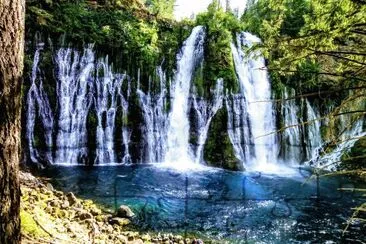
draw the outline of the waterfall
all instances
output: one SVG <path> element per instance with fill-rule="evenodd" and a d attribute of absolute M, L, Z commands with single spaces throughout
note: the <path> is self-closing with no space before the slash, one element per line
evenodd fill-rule
<path fill-rule="evenodd" d="M 144 123 L 143 133 L 145 141 L 147 144 L 147 148 L 143 154 L 147 156 L 145 156 L 145 163 L 151 163 L 162 162 L 163 158 L 164 149 L 164 145 L 166 134 L 167 114 L 165 111 L 167 107 L 167 101 L 166 76 L 161 67 L 156 68 L 156 72 L 159 78 L 159 86 L 160 92 L 156 96 L 152 95 L 150 89 L 146 95 L 142 90 L 138 89 L 137 92 L 139 99 L 143 112 Z M 149 87 L 151 86 L 149 82 Z"/>
<path fill-rule="evenodd" d="M 126 98 L 122 95 L 120 96 L 121 100 L 122 114 L 123 114 L 122 123 L 122 142 L 124 151 L 123 153 L 122 164 L 126 164 L 127 165 L 132 163 L 132 159 L 130 154 L 129 147 L 131 139 L 131 131 L 128 126 L 127 116 L 128 116 L 129 105 L 128 101 L 130 97 L 131 89 L 130 82 L 128 79 L 127 90 L 127 94 Z"/>
<path fill-rule="evenodd" d="M 222 108 L 223 102 L 223 79 L 218 79 L 216 84 L 214 96 L 212 102 L 201 99 L 199 101 L 195 95 L 193 95 L 193 107 L 196 113 L 198 119 L 196 123 L 197 123 L 198 145 L 196 150 L 194 163 L 198 164 L 203 162 L 203 152 L 204 146 L 206 142 L 211 121 L 219 109 Z"/>
<path fill-rule="evenodd" d="M 95 80 L 95 93 L 94 103 L 98 121 L 96 141 L 97 139 L 96 160 L 96 164 L 108 164 L 116 162 L 116 158 L 114 146 L 114 136 L 115 130 L 116 114 L 118 107 L 118 98 L 123 97 L 121 89 L 123 81 L 126 79 L 125 75 L 117 74 L 113 74 L 112 68 L 108 63 L 108 57 L 98 62 L 97 72 L 97 76 Z"/>
<path fill-rule="evenodd" d="M 58 70 L 57 95 L 59 107 L 58 127 L 56 157 L 56 164 L 77 164 L 87 160 L 88 153 L 87 142 L 87 130 L 86 125 L 88 113 L 92 102 L 92 94 L 90 90 L 93 81 L 92 74 L 94 67 L 94 53 L 91 47 L 84 49 L 84 54 L 80 57 L 80 53 L 69 48 L 62 48 L 57 52 L 56 59 Z"/>
<path fill-rule="evenodd" d="M 49 149 L 55 146 L 56 152 L 53 156 L 50 149 L 47 155 L 47 162 L 67 165 L 88 164 L 87 131 L 87 118 L 93 102 L 97 117 L 96 146 L 97 144 L 95 164 L 108 164 L 116 162 L 114 143 L 116 112 L 120 99 L 122 102 L 123 114 L 127 115 L 128 104 L 121 93 L 121 86 L 127 75 L 113 74 L 107 58 L 99 60 L 97 66 L 94 65 L 94 52 L 91 46 L 85 49 L 83 54 L 70 48 L 60 48 L 55 55 L 57 77 L 56 84 L 57 105 L 55 113 L 59 118 L 54 119 L 51 108 L 41 80 L 37 75 L 40 55 L 43 45 L 38 45 L 41 47 L 36 50 L 34 59 L 31 79 L 32 83 L 27 96 L 27 135 L 29 146 L 31 161 L 39 161 L 39 156 L 33 145 L 35 144 L 34 131 L 36 112 L 37 108 L 45 130 L 45 143 Z M 125 154 L 124 162 L 129 162 L 128 141 L 127 126 L 123 131 Z M 56 131 L 56 139 L 54 146 L 52 134 L 53 127 Z M 38 88 L 36 81 L 40 80 Z M 57 123 L 54 128 L 55 119 Z"/>
<path fill-rule="evenodd" d="M 31 161 L 37 162 L 46 160 L 50 163 L 66 165 L 87 164 L 96 164 L 101 165 L 115 163 L 131 164 L 134 160 L 130 153 L 130 147 L 132 131 L 127 120 L 130 108 L 129 103 L 131 92 L 129 77 L 125 74 L 114 73 L 107 57 L 95 61 L 95 53 L 92 46 L 85 47 L 83 53 L 71 48 L 61 48 L 54 54 L 56 81 L 56 105 L 53 113 L 47 96 L 53 96 L 44 91 L 39 69 L 40 52 L 43 48 L 43 44 L 36 49 L 32 71 L 31 84 L 27 97 L 27 135 Z M 158 92 L 151 90 L 153 80 L 149 80 L 149 88 L 146 94 L 140 88 L 141 76 L 138 70 L 136 95 L 142 112 L 143 121 L 141 139 L 145 146 L 141 156 L 142 163 L 151 163 L 167 161 L 176 161 L 175 157 L 181 158 L 176 152 L 181 152 L 187 162 L 193 162 L 194 158 L 188 140 L 189 136 L 188 105 L 192 74 L 197 64 L 203 57 L 204 27 L 195 27 L 183 47 L 182 51 L 178 56 L 178 65 L 174 85 L 171 89 L 170 93 L 174 99 L 170 105 L 171 109 L 170 115 L 166 112 L 169 106 L 167 89 L 168 81 L 162 67 L 157 67 L 156 72 L 159 82 Z M 217 87 L 213 106 L 195 104 L 207 110 L 203 112 L 197 107 L 197 113 L 207 113 L 201 114 L 202 120 L 198 122 L 202 129 L 197 157 L 201 157 L 210 122 L 220 105 L 221 88 Z M 120 108 L 122 112 L 122 123 L 120 128 L 122 141 L 121 145 L 116 144 L 116 131 L 117 112 Z M 90 130 L 95 130 L 95 158 L 91 159 L 88 144 L 92 138 L 88 138 Z M 41 120 L 46 134 L 35 137 L 35 126 L 38 116 Z M 46 156 L 39 154 L 40 148 L 37 143 L 40 136 L 44 137 L 46 146 L 48 150 Z M 122 155 L 121 162 L 117 161 L 116 147 L 122 147 Z M 96 124 L 96 128 L 87 128 L 88 118 Z M 127 95 L 121 90 L 125 81 L 128 81 Z M 218 85 L 222 87 L 222 81 Z"/>
<path fill-rule="evenodd" d="M 243 98 L 233 97 L 233 116 L 242 114 L 242 122 L 239 118 L 234 120 L 234 130 L 229 128 L 229 134 L 233 143 L 237 148 L 242 142 L 242 136 L 251 137 L 250 143 L 252 143 L 254 155 L 248 155 L 248 148 L 250 152 L 250 145 L 247 149 L 242 147 L 236 149 L 237 157 L 241 160 L 249 160 L 249 162 L 243 162 L 250 164 L 254 167 L 260 169 L 264 169 L 276 161 L 277 155 L 277 145 L 274 133 L 276 129 L 275 124 L 275 115 L 272 102 L 270 102 L 271 96 L 271 88 L 267 73 L 265 70 L 265 62 L 263 57 L 258 53 L 253 53 L 248 56 L 242 51 L 242 47 L 251 47 L 256 43 L 260 42 L 260 39 L 248 33 L 244 32 L 237 36 L 237 47 L 231 44 L 236 71 L 240 84 L 240 88 Z M 235 127 L 241 125 L 239 135 L 235 135 L 236 130 Z M 248 143 L 248 140 L 244 141 L 244 143 Z M 229 118 L 229 121 L 234 119 Z M 232 111 L 228 109 L 228 112 Z"/>
<path fill-rule="evenodd" d="M 31 85 L 27 97 L 27 104 L 26 129 L 26 136 L 28 143 L 30 158 L 32 162 L 37 162 L 40 160 L 45 161 L 48 163 L 53 163 L 51 150 L 52 146 L 52 133 L 54 122 L 51 107 L 48 99 L 43 87 L 43 83 L 41 78 L 36 75 L 39 73 L 38 66 L 40 58 L 40 54 L 43 49 L 44 45 L 43 43 L 39 43 L 35 52 L 32 69 L 31 78 Z M 39 117 L 40 116 L 44 131 L 45 143 L 47 148 L 46 151 L 46 155 L 43 157 L 40 156 L 37 150 L 34 146 L 35 142 L 34 133 L 34 128 L 36 123 L 37 109 Z M 37 77 L 39 81 L 39 87 L 37 87 Z"/>
<path fill-rule="evenodd" d="M 336 170 L 339 163 L 340 163 L 342 156 L 352 148 L 357 141 L 359 139 L 366 135 L 363 128 L 364 126 L 364 120 L 362 117 L 355 120 L 348 114 L 344 114 L 339 116 L 340 135 L 338 137 L 338 141 L 337 145 L 330 153 L 324 151 L 329 147 L 329 142 L 321 145 L 314 151 L 311 159 L 305 163 L 312 166 L 319 167 L 329 170 Z"/>
<path fill-rule="evenodd" d="M 225 101 L 228 117 L 228 133 L 229 137 L 234 149 L 236 157 L 242 162 L 250 162 L 254 154 L 253 147 L 254 144 L 253 139 L 251 132 L 249 119 L 247 113 L 246 102 L 244 96 L 240 94 L 231 94 L 230 96 L 226 96 Z"/>
<path fill-rule="evenodd" d="M 196 26 L 193 30 L 191 35 L 185 42 L 180 55 L 178 54 L 177 71 L 172 90 L 172 96 L 171 111 L 168 119 L 167 142 L 167 151 L 163 162 L 173 165 L 178 163 L 180 167 L 194 162 L 194 157 L 189 144 L 189 129 L 188 106 L 188 101 L 191 84 L 192 74 L 196 65 L 203 57 L 203 45 L 205 33 L 203 26 Z"/>
<path fill-rule="evenodd" d="M 53 93 L 52 81 L 44 78 L 44 72 L 40 69 L 44 44 L 38 44 L 35 52 L 27 97 L 26 122 L 26 136 L 29 149 L 30 161 L 35 162 L 69 165 L 88 164 L 101 165 L 143 163 L 165 163 L 170 166 L 188 168 L 204 163 L 204 150 L 212 120 L 221 108 L 227 111 L 227 132 L 236 156 L 246 169 L 270 171 L 274 165 L 278 166 L 279 156 L 282 161 L 299 163 L 311 158 L 310 164 L 323 165 L 332 160 L 339 160 L 345 149 L 352 147 L 355 142 L 352 138 L 362 135 L 363 127 L 362 118 L 347 129 L 351 117 L 347 115 L 338 116 L 338 124 L 344 132 L 340 138 L 343 142 L 330 154 L 324 156 L 322 152 L 324 146 L 320 129 L 322 125 L 317 119 L 321 113 L 316 104 L 304 98 L 290 99 L 295 96 L 295 90 L 285 87 L 282 94 L 283 100 L 278 110 L 282 118 L 281 127 L 287 128 L 277 136 L 276 117 L 271 95 L 271 86 L 265 67 L 265 61 L 258 51 L 246 55 L 244 50 L 252 47 L 261 40 L 246 32 L 237 35 L 237 43 L 231 46 L 237 77 L 240 85 L 238 93 L 224 93 L 224 79 L 218 79 L 215 87 L 208 98 L 198 96 L 192 80 L 198 66 L 203 62 L 205 31 L 202 25 L 194 28 L 177 56 L 177 67 L 172 84 L 161 66 L 157 66 L 153 75 L 156 79 L 143 80 L 144 75 L 138 68 L 135 90 L 131 91 L 131 78 L 126 74 L 115 72 L 107 57 L 97 58 L 92 46 L 86 46 L 82 52 L 71 48 L 60 48 L 54 53 L 55 69 L 55 92 Z M 137 122 L 138 127 L 131 123 Z"/>
<path fill-rule="evenodd" d="M 307 148 L 306 146 L 307 154 L 307 159 L 313 158 L 316 154 L 317 149 L 322 145 L 321 130 L 320 132 L 321 124 L 319 119 L 320 117 L 320 113 L 316 112 L 314 108 L 313 108 L 310 103 L 306 98 L 306 106 L 308 125 L 306 126 L 307 130 Z"/>
<path fill-rule="evenodd" d="M 283 120 L 283 128 L 287 128 L 281 133 L 282 144 L 281 147 L 282 151 L 281 155 L 284 161 L 289 162 L 300 162 L 302 159 L 302 154 L 300 122 L 299 116 L 300 112 L 299 106 L 296 104 L 295 95 L 295 90 L 291 88 L 285 87 L 282 93 L 283 100 L 281 104 L 281 112 Z"/>

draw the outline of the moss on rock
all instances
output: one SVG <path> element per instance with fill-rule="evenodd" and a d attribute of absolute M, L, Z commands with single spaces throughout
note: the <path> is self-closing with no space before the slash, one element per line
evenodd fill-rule
<path fill-rule="evenodd" d="M 212 120 L 209 131 L 207 140 L 204 149 L 204 160 L 209 166 L 218 167 L 231 170 L 243 170 L 243 167 L 239 160 L 236 158 L 233 146 L 230 140 L 227 130 L 227 120 L 228 120 L 226 108 L 221 108 L 216 114 Z"/>
<path fill-rule="evenodd" d="M 32 215 L 24 210 L 21 210 L 20 212 L 20 216 L 22 233 L 36 237 L 40 238 L 49 236 L 48 235 L 48 234 L 39 227 L 33 218 Z"/>
<path fill-rule="evenodd" d="M 340 167 L 341 169 L 352 170 L 365 170 L 366 168 L 366 163 L 365 165 L 366 159 L 366 136 L 365 136 L 361 138 L 354 144 L 354 145 L 349 152 L 344 153 L 342 156 L 342 164 L 341 162 Z M 364 176 L 365 178 L 366 180 L 366 176 Z"/>

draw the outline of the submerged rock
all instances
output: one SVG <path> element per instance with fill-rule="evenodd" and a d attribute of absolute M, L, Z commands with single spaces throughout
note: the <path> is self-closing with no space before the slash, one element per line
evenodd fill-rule
<path fill-rule="evenodd" d="M 131 218 L 135 216 L 135 215 L 131 209 L 127 206 L 125 205 L 121 205 L 118 209 L 116 215 L 117 217 L 124 218 Z"/>

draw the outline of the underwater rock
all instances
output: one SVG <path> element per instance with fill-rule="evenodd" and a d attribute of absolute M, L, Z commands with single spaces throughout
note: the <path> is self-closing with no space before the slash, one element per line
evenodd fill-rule
<path fill-rule="evenodd" d="M 117 217 L 124 218 L 131 218 L 135 216 L 135 215 L 131 209 L 127 206 L 125 205 L 121 205 L 118 209 L 116 215 Z"/>

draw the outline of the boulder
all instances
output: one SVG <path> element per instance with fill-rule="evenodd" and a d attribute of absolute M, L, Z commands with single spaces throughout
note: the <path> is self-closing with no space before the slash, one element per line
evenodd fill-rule
<path fill-rule="evenodd" d="M 184 243 L 184 238 L 182 236 L 178 235 L 177 235 L 173 237 L 173 240 L 176 242 L 183 241 Z"/>
<path fill-rule="evenodd" d="M 114 232 L 113 226 L 112 226 L 108 224 L 104 225 L 103 225 L 101 229 L 102 232 L 107 233 L 113 233 L 113 230 Z"/>
<path fill-rule="evenodd" d="M 129 207 L 125 205 L 121 205 L 118 209 L 116 215 L 117 217 L 124 218 L 131 218 L 135 216 L 135 215 Z"/>
<path fill-rule="evenodd" d="M 75 195 L 71 192 L 66 195 L 66 196 L 70 205 L 71 206 L 78 202 L 77 197 L 76 199 Z"/>
<path fill-rule="evenodd" d="M 99 209 L 95 207 L 93 207 L 90 209 L 90 213 L 95 216 L 101 215 L 102 213 L 103 212 Z"/>
<path fill-rule="evenodd" d="M 49 191 L 54 191 L 54 189 L 52 185 L 53 184 L 48 183 L 47 182 L 46 187 Z"/>
<path fill-rule="evenodd" d="M 107 222 L 111 217 L 112 219 L 112 215 L 99 215 L 95 216 L 95 219 L 99 222 Z"/>
<path fill-rule="evenodd" d="M 129 219 L 125 218 L 116 217 L 111 219 L 110 218 L 109 223 L 113 225 L 115 224 L 121 226 L 125 226 L 130 224 L 132 222 Z"/>
<path fill-rule="evenodd" d="M 124 244 L 128 243 L 128 238 L 126 236 L 122 235 L 118 235 L 116 239 L 120 241 L 120 242 Z"/>
<path fill-rule="evenodd" d="M 61 191 L 55 191 L 55 194 L 54 192 L 55 196 L 60 197 L 61 197 L 65 194 Z"/>
<path fill-rule="evenodd" d="M 151 242 L 151 236 L 149 234 L 145 234 L 141 236 L 141 239 L 145 242 Z"/>
<path fill-rule="evenodd" d="M 66 200 L 61 204 L 61 208 L 63 209 L 67 209 L 70 205 L 68 201 Z"/>
<path fill-rule="evenodd" d="M 90 213 L 86 212 L 80 212 L 82 213 L 78 213 L 80 214 L 78 215 L 80 220 L 83 220 L 92 219 L 93 217 Z"/>
<path fill-rule="evenodd" d="M 134 244 L 143 244 L 144 242 L 140 239 L 136 239 L 138 240 L 135 240 L 129 243 Z"/>
<path fill-rule="evenodd" d="M 53 200 L 49 202 L 49 206 L 54 207 L 60 207 L 60 202 L 57 200 Z"/>

